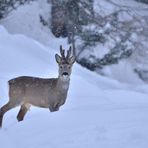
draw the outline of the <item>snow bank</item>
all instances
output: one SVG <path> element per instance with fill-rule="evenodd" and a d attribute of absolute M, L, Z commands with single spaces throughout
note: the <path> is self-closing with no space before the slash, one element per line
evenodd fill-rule
<path fill-rule="evenodd" d="M 32 107 L 30 112 L 26 116 L 23 122 L 18 123 L 16 120 L 16 115 L 18 111 L 18 108 L 12 110 L 5 115 L 3 128 L 0 131 L 0 147 L 5 148 L 50 148 L 48 147 L 55 148 L 99 148 L 97 147 L 106 148 L 148 148 L 148 116 L 147 118 L 148 110 L 148 85 L 129 85 L 121 83 L 118 81 L 100 76 L 85 69 L 76 64 L 75 63 L 73 70 L 69 92 L 66 104 L 61 108 L 59 112 L 50 113 L 47 109 L 44 109 Z M 11 35 L 2 27 L 0 27 L 0 64 L 0 107 L 8 100 L 6 83 L 9 78 L 21 75 L 31 75 L 43 77 L 55 77 L 57 74 L 57 66 L 54 57 L 56 51 L 51 49 L 58 49 L 61 43 L 65 48 L 67 46 L 64 40 L 52 40 L 52 45 L 50 47 L 45 47 L 39 43 L 23 35 Z"/>

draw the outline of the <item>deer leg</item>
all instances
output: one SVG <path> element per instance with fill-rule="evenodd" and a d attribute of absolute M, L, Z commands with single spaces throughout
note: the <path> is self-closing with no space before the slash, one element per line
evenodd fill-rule
<path fill-rule="evenodd" d="M 0 109 L 0 129 L 2 127 L 2 123 L 4 114 L 11 109 L 17 106 L 13 105 L 10 101 L 2 107 Z"/>
<path fill-rule="evenodd" d="M 58 104 L 55 104 L 49 107 L 50 111 L 50 112 L 54 112 L 59 110 L 60 104 L 56 103 Z"/>
<path fill-rule="evenodd" d="M 19 121 L 23 121 L 24 117 L 29 109 L 31 105 L 29 104 L 23 104 L 23 106 L 22 104 L 19 112 L 17 116 L 17 120 Z"/>
<path fill-rule="evenodd" d="M 54 107 L 54 111 L 58 111 L 60 106 L 60 104 L 56 104 Z"/>

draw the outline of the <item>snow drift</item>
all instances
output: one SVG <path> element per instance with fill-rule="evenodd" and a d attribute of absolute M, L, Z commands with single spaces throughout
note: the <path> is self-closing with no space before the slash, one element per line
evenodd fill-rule
<path fill-rule="evenodd" d="M 59 112 L 51 113 L 46 109 L 32 107 L 30 112 L 26 116 L 23 122 L 18 123 L 16 119 L 16 115 L 18 111 L 18 108 L 12 110 L 5 115 L 4 120 L 4 125 L 0 132 L 0 146 L 4 148 L 41 148 L 50 148 L 48 147 L 57 148 L 99 148 L 97 147 L 106 148 L 132 148 L 130 147 L 139 148 L 148 148 L 148 94 L 148 86 L 143 84 L 137 85 L 130 85 L 121 83 L 118 81 L 103 77 L 91 72 L 90 72 L 76 64 L 75 63 L 72 75 L 70 87 L 66 104 L 61 108 Z M 1 106 L 8 101 L 7 91 L 7 82 L 10 78 L 22 75 L 29 75 L 43 77 L 56 77 L 57 73 L 57 66 L 54 57 L 56 50 L 51 50 L 56 48 L 58 53 L 60 43 L 66 48 L 67 44 L 61 39 L 57 40 L 53 39 L 51 47 L 46 47 L 35 41 L 23 35 L 10 35 L 1 25 L 0 28 L 0 74 L 0 106 Z"/>

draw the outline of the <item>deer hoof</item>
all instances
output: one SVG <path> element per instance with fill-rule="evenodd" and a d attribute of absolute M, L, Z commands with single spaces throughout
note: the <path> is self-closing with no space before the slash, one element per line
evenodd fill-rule
<path fill-rule="evenodd" d="M 23 118 L 18 116 L 17 118 L 18 122 L 23 121 Z"/>

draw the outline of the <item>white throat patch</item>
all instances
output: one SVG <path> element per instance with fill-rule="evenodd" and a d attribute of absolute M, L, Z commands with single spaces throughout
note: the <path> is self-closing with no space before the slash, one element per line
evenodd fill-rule
<path fill-rule="evenodd" d="M 62 80 L 62 89 L 67 90 L 69 87 L 69 83 L 70 77 L 68 76 L 63 76 L 61 77 L 60 78 L 61 82 Z"/>
<path fill-rule="evenodd" d="M 70 84 L 66 83 L 62 85 L 63 90 L 64 89 L 68 89 L 69 85 Z"/>

